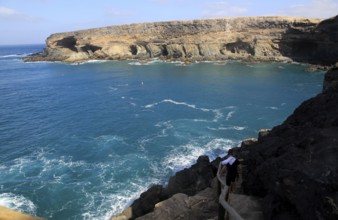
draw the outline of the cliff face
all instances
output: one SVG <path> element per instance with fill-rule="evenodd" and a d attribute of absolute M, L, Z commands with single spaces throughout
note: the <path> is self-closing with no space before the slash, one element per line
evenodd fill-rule
<path fill-rule="evenodd" d="M 322 64 L 333 64 L 338 61 L 337 17 L 329 20 L 281 17 L 247 17 L 243 18 L 233 18 L 164 22 L 135 24 L 115 26 L 71 32 L 54 34 L 47 38 L 47 46 L 43 54 L 28 59 L 32 60 L 69 61 L 69 62 L 93 59 L 145 59 L 159 57 L 165 59 L 211 60 L 232 59 L 273 61 L 295 60 Z"/>
<path fill-rule="evenodd" d="M 282 124 L 274 128 L 260 137 L 257 142 L 245 144 L 240 148 L 236 149 L 237 153 L 244 157 L 247 164 L 248 171 L 243 186 L 247 193 L 259 196 L 264 197 L 265 219 L 338 219 L 338 167 L 337 163 L 338 159 L 338 67 L 327 72 L 325 79 L 323 92 L 315 97 L 306 101 L 296 109 L 292 115 Z"/>

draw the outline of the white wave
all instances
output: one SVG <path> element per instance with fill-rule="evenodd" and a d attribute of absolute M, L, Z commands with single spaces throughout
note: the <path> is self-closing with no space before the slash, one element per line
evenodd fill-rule
<path fill-rule="evenodd" d="M 125 87 L 130 85 L 128 84 L 119 84 L 116 86 L 121 87 Z"/>
<path fill-rule="evenodd" d="M 35 204 L 31 201 L 25 197 L 21 195 L 17 195 L 12 193 L 4 193 L 0 194 L 0 206 L 6 207 L 14 210 L 21 211 L 27 213 L 31 215 L 36 215 L 37 208 Z"/>
<path fill-rule="evenodd" d="M 105 145 L 110 145 L 117 142 L 121 143 L 126 144 L 125 139 L 125 138 L 120 136 L 114 135 L 102 135 L 96 138 L 95 139 L 100 143 L 98 144 Z"/>
<path fill-rule="evenodd" d="M 220 127 L 216 128 L 206 127 L 210 130 L 218 131 L 221 130 L 235 130 L 240 131 L 245 129 L 248 127 L 236 126 L 231 126 L 227 127 Z"/>
<path fill-rule="evenodd" d="M 161 128 L 162 130 L 161 129 L 161 133 L 160 137 L 168 136 L 167 135 L 167 131 L 174 128 L 174 127 L 171 123 L 171 121 L 166 121 L 164 122 L 159 122 L 156 124 L 154 125 L 157 127 Z"/>
<path fill-rule="evenodd" d="M 181 102 L 170 99 L 165 99 L 161 101 L 143 106 L 145 107 L 143 108 L 152 108 L 163 103 L 170 103 L 176 105 L 180 105 L 197 110 L 205 112 L 211 112 L 215 114 L 213 121 L 216 122 L 223 118 L 224 116 L 222 112 L 223 109 L 233 109 L 237 107 L 233 106 L 229 106 L 219 109 L 214 109 L 202 108 L 198 107 L 194 104 L 190 104 L 185 102 Z M 226 120 L 229 120 L 235 112 L 235 110 L 234 110 L 230 112 L 229 112 L 227 116 Z"/>
<path fill-rule="evenodd" d="M 110 92 L 113 92 L 118 90 L 118 88 L 110 86 L 109 89 Z"/>
<path fill-rule="evenodd" d="M 156 59 L 152 60 L 140 61 L 134 61 L 127 64 L 132 65 L 140 66 L 143 65 L 148 65 L 158 62 L 160 62 Z"/>
<path fill-rule="evenodd" d="M 227 122 L 231 117 L 232 119 L 233 114 L 237 111 L 234 110 L 232 111 L 231 111 L 227 114 L 226 119 Z"/>
<path fill-rule="evenodd" d="M 238 131 L 246 129 L 248 127 L 235 126 L 231 127 L 235 130 L 239 130 Z"/>
<path fill-rule="evenodd" d="M 208 120 L 204 119 L 193 119 L 194 122 L 208 122 Z"/>
<path fill-rule="evenodd" d="M 128 183 L 129 188 L 125 188 L 124 183 L 117 184 L 117 188 L 123 189 L 116 193 L 111 193 L 97 192 L 89 193 L 84 190 L 84 198 L 88 201 L 85 205 L 83 211 L 82 218 L 90 220 L 94 219 L 101 220 L 106 220 L 111 219 L 111 217 L 120 213 L 130 205 L 131 201 L 139 197 L 142 192 L 146 191 L 151 184 L 159 183 L 159 180 L 150 178 L 144 178 L 140 179 L 136 179 L 132 180 Z"/>
<path fill-rule="evenodd" d="M 211 161 L 220 155 L 213 154 L 216 150 L 224 152 L 222 155 L 227 153 L 228 150 L 237 145 L 238 145 L 238 141 L 231 140 L 229 139 L 217 138 L 210 141 L 204 145 L 200 145 L 200 143 L 196 141 L 183 145 L 176 147 L 172 151 L 168 156 L 163 159 L 162 165 L 167 168 L 176 172 L 177 171 L 188 167 L 195 163 L 197 158 L 202 155 L 208 155 Z"/>
<path fill-rule="evenodd" d="M 274 106 L 265 107 L 268 109 L 277 110 L 280 108 Z"/>
<path fill-rule="evenodd" d="M 152 108 L 157 105 L 164 103 L 169 103 L 177 105 L 181 105 L 186 106 L 191 108 L 196 109 L 196 105 L 185 103 L 187 102 L 181 102 L 175 101 L 171 99 L 165 99 L 161 101 L 156 103 L 146 105 L 145 108 Z"/>
<path fill-rule="evenodd" d="M 71 63 L 68 64 L 70 65 L 77 65 L 92 64 L 98 63 L 113 62 L 110 60 L 88 60 L 84 61 L 79 61 Z"/>
<path fill-rule="evenodd" d="M 89 60 L 85 62 L 89 63 L 103 63 L 111 61 L 109 60 Z"/>
<path fill-rule="evenodd" d="M 219 62 L 215 62 L 212 64 L 217 65 L 226 65 L 229 63 L 226 61 L 217 61 Z"/>
<path fill-rule="evenodd" d="M 0 58 L 11 58 L 9 57 L 16 58 L 20 58 L 25 57 L 33 54 L 31 53 L 27 53 L 25 54 L 14 54 L 4 55 L 0 56 Z"/>
<path fill-rule="evenodd" d="M 222 110 L 215 109 L 217 110 L 211 110 L 215 113 L 215 117 L 213 121 L 216 122 L 225 116 L 223 114 L 221 111 Z"/>

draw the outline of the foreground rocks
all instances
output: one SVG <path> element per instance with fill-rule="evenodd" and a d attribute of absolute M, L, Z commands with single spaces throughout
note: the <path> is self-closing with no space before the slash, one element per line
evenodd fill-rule
<path fill-rule="evenodd" d="M 188 168 L 178 172 L 170 178 L 167 188 L 159 185 L 155 185 L 149 188 L 146 192 L 142 193 L 138 199 L 134 201 L 131 206 L 118 216 L 111 218 L 115 220 L 134 219 L 153 211 L 155 207 L 155 205 L 175 195 L 175 198 L 163 204 L 171 204 L 172 200 L 179 200 L 183 203 L 188 200 L 192 203 L 186 203 L 186 207 L 181 210 L 190 209 L 189 207 L 195 207 L 197 203 L 197 199 L 202 197 L 187 197 L 190 196 L 194 196 L 204 190 L 211 187 L 216 174 L 219 160 L 210 163 L 208 156 L 200 156 L 195 164 Z M 193 212 L 188 215 L 196 215 L 196 212 Z M 210 196 L 210 190 L 207 192 Z M 202 194 L 206 197 L 206 193 Z M 210 197 L 206 200 L 212 199 Z"/>
<path fill-rule="evenodd" d="M 254 17 L 228 18 L 182 21 L 147 23 L 113 26 L 72 32 L 53 34 L 46 41 L 47 45 L 43 53 L 35 55 L 25 60 L 30 61 L 61 61 L 72 62 L 93 59 L 109 59 L 113 60 L 126 59 L 146 59 L 153 58 L 181 60 L 188 62 L 199 60 L 222 60 L 233 59 L 251 61 L 296 61 L 324 65 L 332 65 L 337 62 L 338 52 L 338 17 L 325 20 L 315 19 L 284 17 L 274 17 Z"/>

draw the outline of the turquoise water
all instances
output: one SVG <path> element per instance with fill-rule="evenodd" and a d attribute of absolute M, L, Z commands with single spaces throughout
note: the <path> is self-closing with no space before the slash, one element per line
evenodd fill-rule
<path fill-rule="evenodd" d="M 143 66 L 136 61 L 87 62 L 79 65 L 47 62 L 33 63 L 23 63 L 20 58 L 43 49 L 41 45 L 0 47 L 0 205 L 13 208 L 50 219 L 108 219 L 111 215 L 119 213 L 153 183 L 165 184 L 169 177 L 177 171 L 193 164 L 199 155 L 206 154 L 212 159 L 219 155 L 225 155 L 228 149 L 239 144 L 242 139 L 257 136 L 257 131 L 262 128 L 271 128 L 286 119 L 301 102 L 321 92 L 323 76 L 322 72 L 308 73 L 305 67 L 295 64 L 246 64 L 231 62 L 220 65 L 212 63 L 201 63 L 184 66 L 178 63 L 153 62 Z"/>

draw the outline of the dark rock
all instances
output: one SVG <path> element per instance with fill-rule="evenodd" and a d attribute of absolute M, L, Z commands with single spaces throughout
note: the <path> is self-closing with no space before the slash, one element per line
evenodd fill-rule
<path fill-rule="evenodd" d="M 282 124 L 274 128 L 265 136 L 259 141 L 239 151 L 249 151 L 248 156 L 246 159 L 248 172 L 244 178 L 243 186 L 246 193 L 264 197 L 264 206 L 265 219 L 338 219 L 338 211 L 337 207 L 338 201 L 338 122 L 338 68 L 329 71 L 326 75 L 324 85 L 324 91 L 315 97 L 308 100 L 301 104 L 287 120 Z"/>
<path fill-rule="evenodd" d="M 131 206 L 132 210 L 132 217 L 131 219 L 144 215 L 152 211 L 153 211 L 155 204 L 168 198 L 169 198 L 168 194 L 167 194 L 165 189 L 160 185 L 155 185 L 151 187 L 145 192 L 143 192 L 137 200 L 135 200 Z"/>
<path fill-rule="evenodd" d="M 200 156 L 195 164 L 188 168 L 178 172 L 172 177 L 170 178 L 168 186 L 164 188 L 163 186 L 159 185 L 155 185 L 151 187 L 145 192 L 142 193 L 138 199 L 133 202 L 131 206 L 119 215 L 112 218 L 113 220 L 132 219 L 142 216 L 153 211 L 156 204 L 167 199 L 175 194 L 179 193 L 183 193 L 187 195 L 192 196 L 201 191 L 211 186 L 212 181 L 215 177 L 220 159 L 217 159 L 218 163 L 216 162 L 210 163 L 208 156 Z"/>
<path fill-rule="evenodd" d="M 197 163 L 192 166 L 188 169 L 185 169 L 176 173 L 176 175 L 170 178 L 168 186 L 168 193 L 171 195 L 178 193 L 184 193 L 190 196 L 195 194 L 200 191 L 210 186 L 212 180 L 215 176 L 216 170 L 215 172 L 215 167 L 213 167 L 209 160 L 208 156 L 200 156 L 197 161 Z"/>

